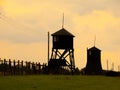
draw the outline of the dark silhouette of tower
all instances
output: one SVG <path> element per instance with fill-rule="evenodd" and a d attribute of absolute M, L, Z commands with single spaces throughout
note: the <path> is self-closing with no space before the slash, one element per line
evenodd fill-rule
<path fill-rule="evenodd" d="M 60 71 L 57 69 L 66 68 L 72 71 L 73 74 L 75 67 L 74 54 L 73 41 L 74 35 L 73 35 L 65 29 L 63 27 L 62 29 L 52 34 L 52 39 L 53 37 L 52 41 L 53 45 L 52 50 L 51 58 L 48 63 L 49 68 L 51 68 L 55 70 L 56 68 L 56 71 Z"/>
<path fill-rule="evenodd" d="M 101 61 L 101 50 L 97 48 L 95 46 L 89 49 L 87 49 L 87 62 L 85 70 L 85 74 L 90 75 L 98 75 L 102 74 L 102 70 Z"/>

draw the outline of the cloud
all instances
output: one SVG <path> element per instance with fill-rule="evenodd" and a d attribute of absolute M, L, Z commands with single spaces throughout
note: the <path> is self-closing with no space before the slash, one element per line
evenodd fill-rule
<path fill-rule="evenodd" d="M 26 43 L 41 42 L 46 42 L 47 34 L 47 32 L 45 31 L 32 29 L 30 28 L 24 27 L 17 25 L 19 26 L 13 26 L 14 24 L 12 26 L 8 24 L 8 26 L 6 23 L 6 27 L 3 27 L 0 32 L 0 40 L 8 40 L 14 43 Z"/>
<path fill-rule="evenodd" d="M 1 6 L 4 2 L 4 0 L 0 0 L 0 4 Z"/>
<path fill-rule="evenodd" d="M 14 0 L 10 0 L 12 1 L 6 0 L 9 2 L 6 2 L 6 6 L 4 6 L 6 14 L 6 15 L 8 18 L 7 23 L 12 24 L 11 26 L 9 25 L 8 24 L 9 29 L 4 27 L 4 30 L 7 30 L 1 32 L 3 38 L 8 37 L 8 39 L 12 39 L 11 40 L 23 43 L 28 42 L 41 41 L 37 39 L 41 38 L 39 37 L 47 37 L 43 35 L 42 34 L 42 33 L 46 33 L 47 31 L 51 31 L 51 33 L 52 33 L 61 28 L 61 20 L 63 11 L 65 11 L 65 27 L 68 27 L 66 28 L 77 35 L 75 36 L 82 37 L 86 37 L 86 35 L 89 39 L 91 36 L 91 40 L 93 42 L 94 35 L 98 33 L 97 37 L 101 40 L 102 43 L 103 35 L 104 34 L 106 34 L 106 36 L 103 36 L 106 38 L 103 43 L 112 42 L 113 40 L 114 39 L 110 37 L 114 29 L 118 29 L 114 32 L 115 37 L 119 31 L 118 30 L 119 21 L 119 17 L 114 16 L 115 12 L 114 11 L 118 12 L 117 8 L 116 10 L 114 10 L 116 6 L 117 7 L 119 8 L 120 6 L 118 6 L 119 2 L 118 0 L 112 1 L 114 0 L 85 0 L 87 1 L 81 0 L 77 0 L 73 2 L 72 0 L 60 1 L 56 1 L 54 0 L 50 1 L 46 0 L 42 1 L 36 0 L 37 1 L 29 0 L 24 1 L 22 0 L 18 0 L 17 2 Z M 119 35 L 116 37 L 113 38 L 115 39 L 114 41 L 119 39 Z M 91 41 L 86 39 L 84 39 L 86 42 Z M 45 38 L 42 40 L 44 41 L 46 39 Z M 110 6 L 111 4 L 111 8 Z M 10 16 L 10 20 L 9 18 Z M 81 34 L 82 32 L 82 36 Z M 17 35 L 17 39 L 16 37 Z"/>
<path fill-rule="evenodd" d="M 94 11 L 94 10 L 98 11 L 96 10 L 100 11 L 99 10 L 107 11 L 112 13 L 116 16 L 119 17 L 120 15 L 119 8 L 120 10 L 120 4 L 119 6 L 120 2 L 119 0 L 84 0 L 86 1 L 82 0 L 77 0 L 75 4 L 73 9 L 75 10 L 72 10 L 76 13 L 80 12 L 78 13 L 81 15 L 83 15 L 88 14 Z"/>
<path fill-rule="evenodd" d="M 116 17 L 111 13 L 104 11 L 95 11 L 97 10 L 94 11 L 89 14 L 82 16 L 78 15 L 74 16 L 73 21 L 76 28 L 74 29 L 78 30 L 75 32 L 81 32 L 78 34 L 81 34 L 80 37 L 89 37 L 87 38 L 91 37 L 92 34 L 93 36 L 92 35 L 93 38 L 95 34 L 98 38 L 99 36 L 100 41 L 105 43 L 105 45 L 107 45 L 111 43 L 109 42 L 115 41 L 119 40 L 117 39 L 120 38 L 118 34 L 119 32 L 119 30 L 120 18 Z"/>
<path fill-rule="evenodd" d="M 27 44 L 23 44 L 17 43 L 19 44 L 15 43 L 17 44 L 7 41 L 0 41 L 1 48 L 0 46 L 1 52 L 1 56 L 0 58 L 5 59 L 3 58 L 9 59 L 9 58 L 13 60 L 15 59 L 16 60 L 20 60 L 29 61 L 34 62 L 32 61 L 36 62 L 47 63 L 47 55 L 46 51 L 47 53 L 46 43 L 35 43 Z"/>
<path fill-rule="evenodd" d="M 62 10 L 63 8 L 63 1 L 59 3 L 61 3 L 61 4 L 58 8 L 58 3 L 54 2 L 51 3 L 50 1 L 44 1 L 40 2 L 39 0 L 35 1 L 32 0 L 28 1 L 17 1 L 12 0 L 11 2 L 6 2 L 6 5 L 4 7 L 4 13 L 6 14 L 2 14 L 2 25 L 1 30 L 4 29 L 4 31 L 1 31 L 1 38 L 4 39 L 4 38 L 10 40 L 14 42 L 26 43 L 28 42 L 30 43 L 38 41 L 38 42 L 41 41 L 40 38 L 43 37 L 42 39 L 43 42 L 46 38 L 46 33 L 49 31 L 56 31 L 52 28 L 57 27 L 61 27 L 61 21 L 62 23 L 61 17 L 62 19 L 62 13 L 64 12 L 60 12 L 60 13 L 61 14 L 57 14 L 62 6 Z M 66 7 L 69 7 L 71 5 L 66 5 Z M 58 15 L 60 16 L 60 18 L 55 16 L 59 16 Z M 59 23 L 60 21 L 60 25 Z"/>

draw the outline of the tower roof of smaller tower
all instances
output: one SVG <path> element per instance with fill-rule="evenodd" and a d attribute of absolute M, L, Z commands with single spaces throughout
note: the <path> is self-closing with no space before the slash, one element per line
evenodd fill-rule
<path fill-rule="evenodd" d="M 101 51 L 101 50 L 97 48 L 94 46 L 88 49 L 89 50 L 96 50 Z"/>
<path fill-rule="evenodd" d="M 70 36 L 74 37 L 74 35 L 67 31 L 67 30 L 63 28 L 58 31 L 52 34 L 52 36 Z"/>

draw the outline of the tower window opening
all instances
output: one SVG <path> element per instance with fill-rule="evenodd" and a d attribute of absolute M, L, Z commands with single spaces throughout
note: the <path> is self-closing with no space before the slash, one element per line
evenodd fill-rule
<path fill-rule="evenodd" d="M 89 53 L 90 56 L 92 54 L 90 50 Z"/>
<path fill-rule="evenodd" d="M 58 37 L 56 36 L 54 36 L 54 42 L 58 42 Z"/>

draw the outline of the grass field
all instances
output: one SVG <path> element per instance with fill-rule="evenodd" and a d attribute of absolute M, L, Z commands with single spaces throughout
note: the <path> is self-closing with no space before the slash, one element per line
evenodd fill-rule
<path fill-rule="evenodd" d="M 30 75 L 32 76 L 0 76 L 0 90 L 120 90 L 120 77 L 114 77 L 98 76 L 72 76 L 56 75 L 32 75 L 34 76 Z"/>

